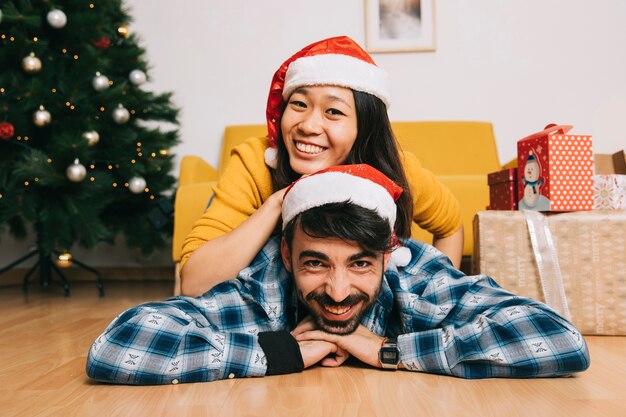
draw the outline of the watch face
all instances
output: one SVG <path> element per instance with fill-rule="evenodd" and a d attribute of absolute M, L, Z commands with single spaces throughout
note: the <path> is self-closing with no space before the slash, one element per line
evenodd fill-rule
<path fill-rule="evenodd" d="M 380 358 L 381 362 L 391 364 L 397 364 L 399 360 L 397 348 L 391 347 L 383 347 L 380 352 Z"/>

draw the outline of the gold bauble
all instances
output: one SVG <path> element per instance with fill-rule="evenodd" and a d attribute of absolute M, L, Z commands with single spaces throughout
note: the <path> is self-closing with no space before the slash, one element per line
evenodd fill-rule
<path fill-rule="evenodd" d="M 118 35 L 124 38 L 127 38 L 129 35 L 130 33 L 127 24 L 122 24 L 118 27 L 117 31 Z"/>
<path fill-rule="evenodd" d="M 57 266 L 61 267 L 62 268 L 66 268 L 71 266 L 73 262 L 73 256 L 67 251 L 60 253 L 57 258 L 56 261 Z"/>

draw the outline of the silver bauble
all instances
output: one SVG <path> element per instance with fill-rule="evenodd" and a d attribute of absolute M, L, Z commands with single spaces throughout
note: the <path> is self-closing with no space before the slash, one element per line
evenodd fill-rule
<path fill-rule="evenodd" d="M 58 9 L 54 9 L 47 14 L 46 18 L 50 26 L 56 29 L 61 29 L 66 25 L 67 21 L 67 17 L 64 12 Z"/>
<path fill-rule="evenodd" d="M 89 146 L 92 146 L 98 143 L 100 139 L 99 133 L 97 131 L 93 130 L 92 131 L 88 131 L 83 133 L 82 137 L 87 141 Z"/>
<path fill-rule="evenodd" d="M 38 73 L 42 67 L 42 63 L 40 59 L 32 52 L 22 60 L 22 66 L 23 70 L 27 73 Z"/>
<path fill-rule="evenodd" d="M 51 122 L 51 114 L 46 110 L 45 109 L 43 105 L 40 105 L 39 109 L 33 114 L 33 121 L 35 125 L 39 127 L 43 127 L 47 125 Z"/>
<path fill-rule="evenodd" d="M 87 172 L 85 166 L 81 164 L 78 159 L 75 159 L 73 163 L 67 167 L 66 171 L 66 175 L 69 180 L 73 182 L 81 182 L 85 177 Z"/>
<path fill-rule="evenodd" d="M 134 69 L 136 70 L 132 70 L 129 74 L 129 79 L 131 83 L 138 86 L 141 85 L 146 82 L 147 78 L 146 74 L 142 71 L 138 69 Z"/>
<path fill-rule="evenodd" d="M 145 179 L 141 177 L 137 176 L 131 178 L 128 182 L 129 186 L 128 187 L 131 192 L 137 194 L 144 192 L 147 184 Z"/>
<path fill-rule="evenodd" d="M 130 114 L 128 110 L 120 104 L 119 104 L 117 108 L 112 112 L 112 117 L 114 121 L 118 124 L 122 124 L 127 123 L 130 117 Z"/>
<path fill-rule="evenodd" d="M 96 72 L 96 76 L 92 79 L 92 84 L 93 88 L 97 91 L 102 91 L 108 89 L 110 85 L 108 77 L 107 77 L 99 72 Z"/>

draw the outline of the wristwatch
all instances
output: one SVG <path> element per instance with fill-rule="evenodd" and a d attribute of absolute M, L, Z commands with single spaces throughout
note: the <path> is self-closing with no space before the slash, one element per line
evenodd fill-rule
<path fill-rule="evenodd" d="M 379 351 L 379 361 L 383 369 L 397 370 L 400 360 L 400 353 L 397 347 L 397 338 L 385 338 L 383 342 Z"/>

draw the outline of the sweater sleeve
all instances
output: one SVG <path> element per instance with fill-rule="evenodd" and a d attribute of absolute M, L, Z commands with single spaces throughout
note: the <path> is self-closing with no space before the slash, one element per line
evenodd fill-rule
<path fill-rule="evenodd" d="M 203 215 L 195 224 L 191 232 L 186 238 L 183 246 L 181 260 L 181 268 L 187 260 L 196 249 L 206 242 L 229 232 L 237 227 L 253 214 L 273 192 L 272 188 L 270 172 L 263 159 L 264 152 L 267 147 L 267 138 L 254 138 L 249 139 L 233 149 L 228 164 L 214 188 L 209 206 Z"/>
<path fill-rule="evenodd" d="M 462 224 L 461 211 L 459 202 L 449 189 L 440 182 L 431 171 L 424 168 L 416 156 L 409 152 L 404 152 L 403 161 L 405 172 L 411 189 L 414 205 L 414 220 L 420 227 L 441 238 L 450 236 L 460 228 Z"/>

